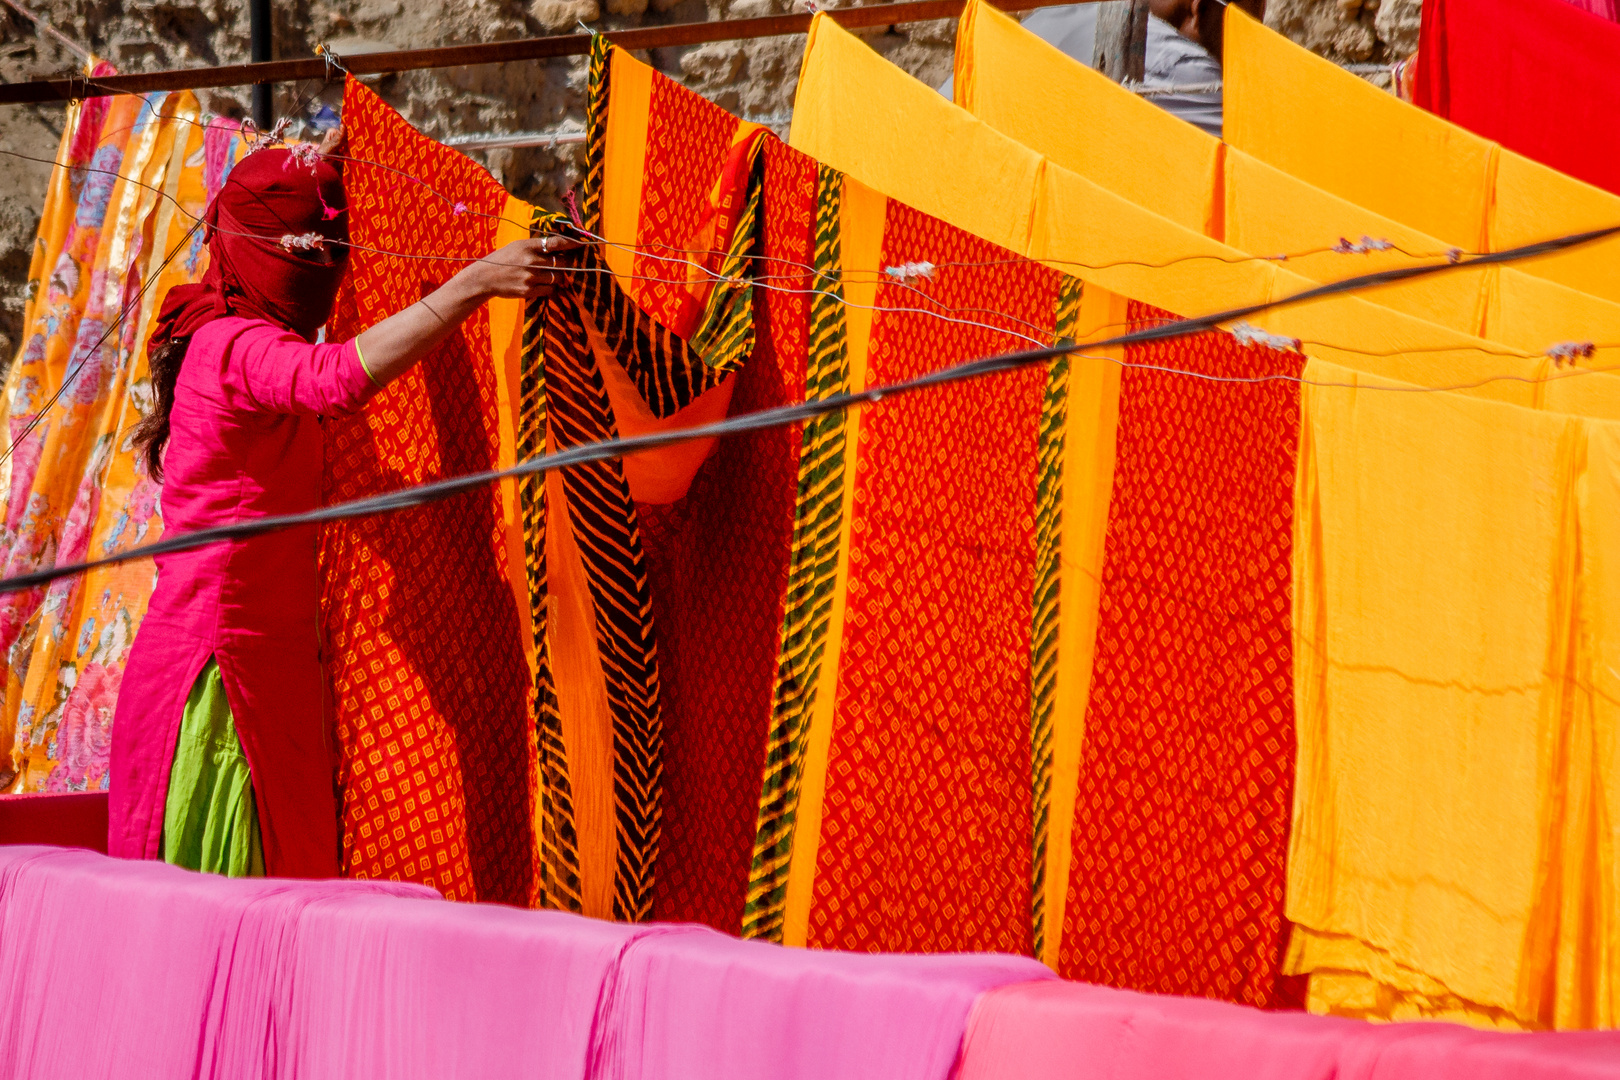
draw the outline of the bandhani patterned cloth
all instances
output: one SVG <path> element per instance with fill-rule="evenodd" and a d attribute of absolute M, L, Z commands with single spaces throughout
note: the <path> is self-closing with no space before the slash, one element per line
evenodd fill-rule
<path fill-rule="evenodd" d="M 454 899 L 527 903 L 535 864 L 531 804 L 531 677 L 507 566 L 507 539 L 498 489 L 489 487 L 426 507 L 330 526 L 319 537 L 325 656 L 334 694 L 343 812 L 343 869 L 348 876 L 419 881 Z M 421 136 L 374 94 L 351 78 L 345 89 L 344 118 L 349 135 L 345 179 L 351 216 L 352 262 L 327 335 L 343 341 L 419 299 L 492 247 L 507 194 L 466 156 Z M 345 501 L 496 466 L 500 434 L 496 375 L 485 309 L 351 419 L 327 423 L 326 500 Z"/>
<path fill-rule="evenodd" d="M 803 431 L 796 424 L 724 439 L 680 503 L 644 518 L 658 523 L 646 531 L 664 682 L 664 830 L 655 888 L 655 917 L 703 922 L 728 933 L 740 933 L 754 842 L 760 780 L 788 578 Z M 772 138 L 763 147 L 763 209 L 759 267 L 773 280 L 756 294 L 755 309 L 761 324 L 753 356 L 737 377 L 731 407 L 734 414 L 795 403 L 805 398 L 810 276 L 818 171 L 814 162 Z"/>
<path fill-rule="evenodd" d="M 558 654 L 581 643 L 548 633 L 549 607 L 536 599 L 534 613 L 542 785 L 544 903 L 576 908 L 581 901 L 577 872 L 591 873 L 583 853 L 595 840 L 575 811 L 601 782 L 564 733 L 604 721 L 611 727 L 614 917 L 640 920 L 655 914 L 739 925 L 791 519 L 792 467 L 769 469 L 768 455 L 788 447 L 781 432 L 728 445 L 673 506 L 634 506 L 628 467 L 614 460 L 568 470 L 560 478 L 567 515 L 549 521 L 569 530 L 588 587 L 596 656 L 583 658 L 605 704 L 603 715 L 568 716 L 568 695 L 555 692 L 550 669 L 582 671 L 581 658 Z M 636 269 L 653 253 L 651 273 L 612 277 L 600 248 L 587 247 L 578 273 L 548 301 L 531 305 L 524 331 L 520 446 L 526 455 L 545 443 L 558 449 L 622 434 L 616 406 L 672 421 L 737 372 L 759 341 L 750 257 L 760 242 L 765 145 L 773 141 L 599 41 L 592 57 L 588 161 L 580 216 L 588 234 L 603 233 L 604 187 L 635 192 Z M 548 548 L 546 490 L 529 481 L 521 485 L 530 588 L 549 592 L 558 578 L 544 563 L 563 549 Z M 631 84 L 616 106 L 645 118 L 638 147 L 607 146 L 613 72 Z M 752 661 L 754 690 L 728 700 L 714 664 L 746 669 Z M 666 646 L 675 657 L 676 741 L 669 751 Z M 664 848 L 667 783 L 675 777 L 675 851 Z M 768 511 L 777 504 L 777 541 L 748 526 L 749 516 Z M 608 157 L 649 162 L 632 175 L 607 175 Z M 626 376 L 640 402 L 615 399 L 608 382 Z M 755 734 L 716 746 L 716 729 L 735 731 L 741 725 Z M 759 378 L 744 373 L 742 400 L 759 400 Z M 741 623 L 754 628 L 751 640 L 715 628 Z M 715 792 L 717 762 L 732 790 Z M 535 215 L 536 232 L 553 226 L 548 215 Z"/>
<path fill-rule="evenodd" d="M 1086 722 L 1059 970 L 1065 977 L 1135 990 L 1210 997 L 1264 1007 L 1298 1003 L 1299 987 L 1278 985 L 1284 938 L 1283 895 L 1294 760 L 1290 603 L 1293 488 L 1299 417 L 1298 384 L 1287 379 L 1248 384 L 1204 380 L 1128 366 L 1122 377 L 1113 496 L 1109 512 L 1094 666 Z M 1153 365 L 1225 378 L 1301 374 L 1299 354 L 1240 344 L 1230 334 L 1210 332 L 1127 349 L 1126 364 Z M 1131 326 L 1157 325 L 1169 315 L 1133 301 Z"/>
<path fill-rule="evenodd" d="M 15 559 L 44 549 L 57 564 L 113 553 L 159 537 L 156 487 L 137 466 L 129 435 L 151 403 L 144 348 L 155 313 L 168 286 L 198 279 L 205 267 L 201 232 L 192 229 L 241 147 L 238 125 L 218 121 L 206 131 L 196 97 L 186 92 L 84 106 L 64 136 L 66 167 L 55 172 L 35 259 L 40 268 L 51 265 L 50 284 L 37 291 L 23 361 L 12 369 L 17 388 L 43 405 L 40 371 L 63 392 L 37 427 L 15 448 L 29 468 L 32 543 L 22 539 L 9 552 Z M 12 641 L 5 707 L 17 724 L 11 759 L 22 791 L 76 791 L 105 788 L 112 713 L 125 659 L 154 580 L 150 562 L 114 566 L 59 582 L 31 596 L 33 607 L 20 636 Z M 214 149 L 218 164 L 208 176 L 205 148 Z M 7 602 L 29 601 L 29 594 L 14 594 Z M 13 485 L 10 494 L 22 501 L 24 489 Z"/>
<path fill-rule="evenodd" d="M 965 382 L 883 403 L 861 415 L 854 475 L 847 601 L 809 932 L 812 946 L 870 951 L 1032 951 L 1031 665 L 1040 426 L 1048 372 L 1033 365 L 995 378 Z M 866 367 L 867 386 L 907 379 L 960 360 L 1048 344 L 1054 335 L 1060 276 L 900 204 L 890 203 L 882 243 L 882 266 L 934 263 L 932 276 L 880 284 Z"/>

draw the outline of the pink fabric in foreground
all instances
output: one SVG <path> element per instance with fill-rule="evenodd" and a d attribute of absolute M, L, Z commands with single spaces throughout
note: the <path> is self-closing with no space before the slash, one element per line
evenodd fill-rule
<path fill-rule="evenodd" d="M 1049 968 L 1029 958 L 998 954 L 897 955 L 810 950 L 735 939 L 704 927 L 687 925 L 631 943 L 612 987 L 602 1027 L 605 1036 L 591 1076 L 606 1080 L 943 1080 L 955 1071 L 969 1009 L 984 990 L 1029 980 L 1056 979 Z"/>
<path fill-rule="evenodd" d="M 293 988 L 285 1025 L 287 1074 L 305 1080 L 480 1080 L 507 1077 L 537 1080 L 576 1080 L 585 1076 L 604 986 L 628 943 L 668 928 L 611 923 L 553 911 L 532 911 L 492 904 L 403 904 L 384 897 L 358 897 L 309 921 L 286 967 Z"/>
<path fill-rule="evenodd" d="M 162 863 L 119 860 L 77 849 L 5 845 L 0 852 L 0 1078 L 216 1077 L 246 1080 L 274 1075 L 275 1044 L 269 1004 L 277 994 L 281 971 L 275 965 L 283 938 L 301 911 L 330 900 L 359 895 L 392 895 L 401 905 L 439 898 L 429 890 L 396 884 L 335 881 L 315 883 L 273 879 L 235 880 L 189 872 Z"/>
<path fill-rule="evenodd" d="M 957 1063 L 969 1009 L 983 989 L 1052 975 L 1031 959 L 995 955 L 897 956 L 809 951 L 743 941 L 691 925 L 628 925 L 487 904 L 457 905 L 420 886 L 386 882 L 231 879 L 71 849 L 0 845 L 0 1077 L 73 1080 L 128 1076 L 326 1080 L 466 1080 L 490 1078 L 688 1080 L 948 1080 Z"/>
<path fill-rule="evenodd" d="M 1620 1076 L 1620 1032 L 1507 1034 L 1436 1023 L 1379 1024 L 1293 1012 L 1270 1012 L 1203 999 L 1152 995 L 1068 982 L 1013 985 L 986 993 L 977 1001 L 968 1024 L 960 1080 L 1349 1080 L 1593 1080 Z"/>

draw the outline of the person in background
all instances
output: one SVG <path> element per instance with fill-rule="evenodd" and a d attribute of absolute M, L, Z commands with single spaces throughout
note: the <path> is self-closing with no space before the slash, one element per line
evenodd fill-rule
<path fill-rule="evenodd" d="M 1228 0 L 1150 0 L 1145 48 L 1143 89 L 1158 90 L 1174 87 L 1203 87 L 1200 91 L 1152 95 L 1146 99 L 1218 138 L 1222 135 L 1222 70 L 1224 9 Z M 1100 5 L 1096 2 L 1039 8 L 1022 22 L 1027 29 L 1071 57 L 1095 68 L 1096 64 L 1096 28 Z M 1263 17 L 1265 0 L 1240 0 L 1239 6 L 1257 17 Z M 952 84 L 948 79 L 940 91 L 950 97 Z"/>
<path fill-rule="evenodd" d="M 338 128 L 321 147 L 259 148 L 237 165 L 205 215 L 211 262 L 203 282 L 170 289 L 148 347 L 155 405 L 134 433 L 138 453 L 160 489 L 164 529 L 169 535 L 314 509 L 322 503 L 323 417 L 347 415 L 408 369 L 492 297 L 534 298 L 548 294 L 559 279 L 558 254 L 575 245 L 561 237 L 520 240 L 466 266 L 435 292 L 346 342 L 314 343 L 332 311 L 347 265 L 348 231 Z M 320 657 L 315 529 L 304 527 L 157 557 L 157 582 L 128 660 L 116 706 L 110 768 L 109 853 L 239 876 L 332 877 L 340 872 L 340 849 L 332 733 L 324 713 L 325 679 Z"/>

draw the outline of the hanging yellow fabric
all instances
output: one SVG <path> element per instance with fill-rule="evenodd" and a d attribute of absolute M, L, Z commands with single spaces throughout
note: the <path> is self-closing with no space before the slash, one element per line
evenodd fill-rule
<path fill-rule="evenodd" d="M 1451 245 L 1308 184 L 1241 151 L 1229 150 L 1225 166 L 1227 242 L 1241 250 L 1257 254 L 1287 255 L 1287 269 L 1315 281 L 1322 282 L 1444 259 Z M 1370 289 L 1363 294 L 1368 300 L 1470 335 L 1479 335 L 1484 324 L 1482 308 L 1488 270 L 1483 268 L 1452 271 L 1395 285 Z M 1390 242 L 1394 249 L 1347 254 L 1331 250 L 1344 239 L 1357 244 L 1364 238 Z"/>
<path fill-rule="evenodd" d="M 1223 224 L 1225 242 L 1238 252 L 1285 262 L 1285 270 L 1317 282 L 1444 259 L 1453 245 L 1351 203 L 1236 150 L 1173 117 L 1048 45 L 982 0 L 965 6 L 956 43 L 956 101 L 985 123 L 1048 157 L 1049 167 L 1062 166 L 1183 227 L 1211 232 L 1206 223 Z M 1573 339 L 1620 342 L 1620 307 L 1510 267 L 1458 270 L 1365 291 L 1363 299 L 1472 336 L 1481 336 L 1538 356 L 1556 342 Z M 1088 121 L 1078 125 L 1045 124 L 1045 104 Z M 1620 361 L 1620 354 L 1590 358 L 1588 367 L 1601 368 Z M 1373 239 L 1368 250 L 1334 250 Z M 1224 195 L 1224 210 L 1211 208 Z M 1382 240 L 1394 247 L 1377 251 Z"/>
<path fill-rule="evenodd" d="M 1035 189 L 1045 162 L 1036 152 L 1019 146 L 949 104 L 939 95 L 910 77 L 894 78 L 899 70 L 830 19 L 817 17 L 812 23 L 801 69 L 789 142 L 793 147 L 883 193 L 1010 250 L 1022 253 L 1028 246 Z M 922 133 L 960 154 L 962 170 L 938 170 L 921 163 L 912 155 L 911 138 L 894 138 L 897 131 Z M 852 123 L 847 103 L 860 101 L 894 119 L 893 123 Z"/>
<path fill-rule="evenodd" d="M 1585 846 L 1570 844 L 1565 860 L 1597 868 L 1593 879 L 1565 883 L 1566 906 L 1580 912 L 1580 917 L 1561 920 L 1572 929 L 1565 937 L 1582 947 L 1588 965 L 1575 984 L 1592 988 L 1585 1008 L 1560 999 L 1558 1013 L 1571 1027 L 1620 1027 L 1620 869 L 1614 829 L 1620 818 L 1620 671 L 1606 659 L 1620 654 L 1620 424 L 1589 423 L 1587 452 L 1577 489 L 1581 546 L 1581 584 L 1574 715 L 1570 733 L 1575 750 L 1589 753 L 1593 766 L 1588 784 L 1573 792 L 1571 816 L 1585 827 L 1572 831 L 1586 838 Z M 1582 904 L 1588 896 L 1597 902 Z"/>
<path fill-rule="evenodd" d="M 1562 235 L 1620 224 L 1620 198 L 1540 165 L 1382 91 L 1272 31 L 1239 10 L 1227 10 L 1224 79 L 1225 138 L 1229 146 L 1366 209 L 1468 251 L 1499 251 Z M 1619 236 L 1527 262 L 1519 270 L 1620 303 Z"/>
<path fill-rule="evenodd" d="M 1220 239 L 1222 208 L 1217 198 L 1222 142 L 1121 87 L 1023 29 L 1015 19 L 981 0 L 972 0 L 965 6 L 958 29 L 953 87 L 955 103 L 997 131 L 1127 199 L 1187 228 Z M 1052 123 L 1053 111 L 1038 103 L 1053 103 L 1064 122 Z"/>
<path fill-rule="evenodd" d="M 1470 251 L 1484 250 L 1486 215 L 1492 194 L 1497 158 L 1496 145 L 1400 100 L 1281 36 L 1238 9 L 1227 8 L 1224 47 L 1224 138 L 1232 147 L 1355 204 Z"/>
<path fill-rule="evenodd" d="M 1500 153 L 1488 226 L 1489 250 L 1499 251 L 1563 235 L 1620 225 L 1620 197 L 1575 179 L 1504 148 Z M 1528 273 L 1620 303 L 1620 237 L 1613 237 L 1527 262 L 1522 268 Z"/>
<path fill-rule="evenodd" d="M 1583 437 L 1582 421 L 1448 395 L 1392 392 L 1352 370 L 1314 360 L 1308 366 L 1296 498 L 1295 607 L 1298 776 L 1289 862 L 1288 916 L 1295 924 L 1288 970 L 1312 975 L 1309 1006 L 1315 1011 L 1393 1018 L 1435 1017 L 1506 1027 L 1537 1026 L 1534 943 L 1551 924 L 1541 880 L 1560 782 L 1556 745 L 1566 712 L 1576 557 L 1574 486 Z"/>
<path fill-rule="evenodd" d="M 895 198 L 1102 288 L 1183 315 L 1198 315 L 1302 292 L 1315 283 L 1274 262 L 1258 259 L 1174 223 L 1044 158 L 972 117 L 883 59 L 861 41 L 828 20 L 816 20 L 806 49 L 792 136 L 794 146 Z M 1337 296 L 1263 312 L 1249 320 L 1270 331 L 1304 340 L 1311 354 L 1367 372 L 1420 385 L 1466 388 L 1465 393 L 1532 407 L 1543 403 L 1540 383 L 1553 369 L 1547 359 L 1500 354 L 1505 350 L 1472 336 L 1382 307 L 1358 296 Z M 1587 415 L 1620 418 L 1620 380 L 1577 377 Z M 1010 172 L 1035 178 L 1031 190 L 999 182 Z M 1022 249 L 1012 244 L 1026 216 L 1031 232 Z M 871 123 L 875 110 L 884 110 L 886 123 Z M 1019 211 L 1024 197 L 1034 202 L 1027 216 Z"/>

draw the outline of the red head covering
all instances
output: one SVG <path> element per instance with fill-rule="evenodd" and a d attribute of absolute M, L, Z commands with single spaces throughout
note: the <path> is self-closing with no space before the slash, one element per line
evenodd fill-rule
<path fill-rule="evenodd" d="M 148 350 L 174 338 L 188 338 L 209 321 L 229 315 L 267 320 L 310 338 L 327 321 L 346 268 L 348 231 L 342 176 L 338 165 L 304 145 L 291 150 L 279 147 L 256 150 L 235 167 L 206 213 L 211 263 L 201 283 L 172 287 L 163 303 Z M 332 263 L 318 262 L 317 242 L 332 256 Z"/>

